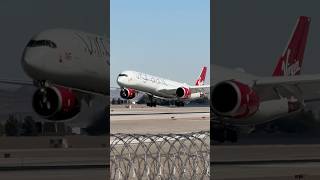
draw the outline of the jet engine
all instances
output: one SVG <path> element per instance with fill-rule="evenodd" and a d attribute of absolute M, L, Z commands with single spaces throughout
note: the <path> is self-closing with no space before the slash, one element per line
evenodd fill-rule
<path fill-rule="evenodd" d="M 187 87 L 179 87 L 178 89 L 177 87 L 176 94 L 177 97 L 185 99 L 185 98 L 189 98 L 191 94 L 191 90 Z"/>
<path fill-rule="evenodd" d="M 218 115 L 221 116 L 237 118 L 247 117 L 253 114 L 258 110 L 260 103 L 259 98 L 253 89 L 247 85 L 233 80 L 229 80 L 227 81 L 221 82 L 214 86 L 211 96 L 212 107 L 214 112 Z"/>
<path fill-rule="evenodd" d="M 57 121 L 58 120 L 64 120 L 72 118 L 80 112 L 81 103 L 78 100 L 76 96 L 72 90 L 70 89 L 58 86 L 54 86 L 50 87 L 47 87 L 38 89 L 34 94 L 33 97 L 32 105 L 36 113 L 43 117 L 44 118 Z"/>
<path fill-rule="evenodd" d="M 120 94 L 121 97 L 125 99 L 133 99 L 136 95 L 136 91 L 134 89 L 128 88 L 129 89 L 123 88 L 125 89 L 121 89 Z"/>

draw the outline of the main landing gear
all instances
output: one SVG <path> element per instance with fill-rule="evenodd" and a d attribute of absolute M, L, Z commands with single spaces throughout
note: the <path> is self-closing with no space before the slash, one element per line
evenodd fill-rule
<path fill-rule="evenodd" d="M 175 106 L 179 107 L 183 107 L 184 106 L 184 102 L 182 101 L 175 101 Z"/>
<path fill-rule="evenodd" d="M 153 97 L 152 95 L 148 95 L 149 102 L 147 102 L 147 106 L 152 107 L 156 107 L 157 106 L 157 102 Z"/>
<path fill-rule="evenodd" d="M 34 80 L 33 83 L 36 87 L 42 88 L 42 89 L 50 86 L 49 82 L 48 82 L 45 80 Z"/>
<path fill-rule="evenodd" d="M 222 143 L 226 141 L 232 142 L 233 143 L 237 142 L 238 138 L 238 134 L 236 128 L 235 128 L 231 126 L 227 126 L 220 124 L 213 126 L 212 135 L 214 141 L 217 141 Z"/>

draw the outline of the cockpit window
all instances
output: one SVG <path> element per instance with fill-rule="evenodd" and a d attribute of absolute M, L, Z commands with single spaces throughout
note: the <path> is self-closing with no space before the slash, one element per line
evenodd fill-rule
<path fill-rule="evenodd" d="M 126 74 L 120 74 L 118 75 L 119 77 L 122 76 L 128 77 L 128 75 Z"/>
<path fill-rule="evenodd" d="M 57 45 L 53 42 L 50 40 L 32 40 L 28 43 L 27 47 L 35 47 L 46 46 L 52 48 L 57 48 Z"/>

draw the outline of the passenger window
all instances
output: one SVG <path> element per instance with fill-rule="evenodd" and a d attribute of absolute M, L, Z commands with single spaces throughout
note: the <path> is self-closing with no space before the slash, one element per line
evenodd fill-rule
<path fill-rule="evenodd" d="M 143 78 L 144 80 L 148 80 L 148 79 L 146 74 L 143 74 Z"/>

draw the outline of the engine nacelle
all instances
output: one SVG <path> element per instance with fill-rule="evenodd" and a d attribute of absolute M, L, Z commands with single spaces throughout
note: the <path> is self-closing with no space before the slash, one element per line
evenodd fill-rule
<path fill-rule="evenodd" d="M 221 82 L 214 86 L 211 95 L 211 99 L 213 111 L 218 115 L 221 116 L 237 118 L 247 117 L 253 114 L 258 110 L 260 103 L 259 98 L 253 89 L 247 85 L 233 80 L 229 80 L 227 81 Z"/>
<path fill-rule="evenodd" d="M 191 90 L 187 87 L 180 87 L 178 88 L 177 88 L 176 92 L 176 96 L 183 99 L 189 98 L 191 95 Z"/>
<path fill-rule="evenodd" d="M 78 114 L 80 111 L 81 104 L 78 100 L 76 96 L 71 89 L 69 89 L 62 87 L 58 86 L 48 87 L 39 89 L 34 93 L 33 98 L 32 105 L 35 112 L 44 118 L 48 119 L 49 120 L 66 120 L 71 118 Z"/>
<path fill-rule="evenodd" d="M 133 99 L 136 95 L 136 91 L 134 89 L 128 88 L 129 89 L 123 88 L 125 89 L 121 89 L 120 94 L 121 97 L 125 99 Z"/>
<path fill-rule="evenodd" d="M 301 111 L 304 107 L 302 103 L 298 101 L 292 101 L 291 99 L 283 98 L 279 98 L 281 99 L 276 99 L 264 101 L 261 102 L 259 106 L 259 110 L 248 118 L 244 118 L 240 120 L 238 119 L 232 119 L 234 118 L 228 119 L 227 117 L 226 121 L 232 123 L 236 123 L 239 125 L 244 125 L 244 126 L 261 124 L 270 121 L 280 118 L 284 117 L 288 117 L 288 115 L 297 113 Z"/>

